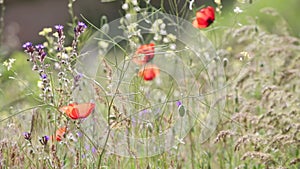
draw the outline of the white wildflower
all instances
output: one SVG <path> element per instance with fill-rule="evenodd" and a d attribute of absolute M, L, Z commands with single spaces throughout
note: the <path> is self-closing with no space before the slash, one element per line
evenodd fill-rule
<path fill-rule="evenodd" d="M 133 0 L 131 1 L 134 6 L 137 6 L 138 4 L 137 0 Z"/>
<path fill-rule="evenodd" d="M 131 14 L 127 13 L 125 16 L 126 19 L 129 20 L 131 19 Z"/>
<path fill-rule="evenodd" d="M 166 37 L 164 37 L 163 40 L 164 43 L 169 43 L 170 42 L 168 38 Z"/>
<path fill-rule="evenodd" d="M 122 6 L 123 11 L 124 10 L 128 10 L 129 6 L 127 3 L 124 3 Z"/>
<path fill-rule="evenodd" d="M 62 57 L 61 55 L 62 59 L 68 59 L 69 58 L 68 54 L 64 53 L 62 53 Z"/>
<path fill-rule="evenodd" d="M 38 81 L 37 83 L 37 87 L 41 89 L 45 88 L 44 87 L 43 82 L 42 81 Z"/>
<path fill-rule="evenodd" d="M 175 50 L 176 48 L 176 44 L 170 44 L 170 48 L 171 50 Z"/>
<path fill-rule="evenodd" d="M 235 7 L 234 11 L 233 9 L 234 13 L 238 14 L 243 12 L 243 10 L 238 7 Z"/>
<path fill-rule="evenodd" d="M 137 12 L 138 12 L 142 9 L 141 8 L 137 6 L 133 8 L 135 9 L 134 10 Z"/>
<path fill-rule="evenodd" d="M 8 61 L 4 61 L 3 64 L 3 66 L 6 66 L 8 71 L 12 68 L 12 64 L 14 63 L 16 59 L 12 58 L 11 57 Z"/>

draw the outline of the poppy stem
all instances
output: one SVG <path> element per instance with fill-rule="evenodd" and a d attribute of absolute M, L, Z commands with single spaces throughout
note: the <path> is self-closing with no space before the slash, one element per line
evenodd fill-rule
<path fill-rule="evenodd" d="M 110 136 L 111 129 L 109 128 L 105 142 L 102 150 L 99 157 L 98 164 L 97 168 L 99 169 L 102 167 L 100 167 L 102 160 L 103 155 L 105 151 L 105 148 L 108 142 L 109 134 Z"/>

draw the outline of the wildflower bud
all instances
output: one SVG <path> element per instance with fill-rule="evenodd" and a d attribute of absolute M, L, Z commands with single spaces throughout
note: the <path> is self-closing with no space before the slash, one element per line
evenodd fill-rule
<path fill-rule="evenodd" d="M 138 4 L 137 0 L 132 0 L 131 3 L 135 6 L 139 5 Z"/>
<path fill-rule="evenodd" d="M 184 116 L 186 111 L 185 108 L 180 101 L 177 101 L 176 103 L 178 108 L 179 114 L 182 118 Z"/>
<path fill-rule="evenodd" d="M 177 107 L 181 106 L 183 104 L 179 101 L 176 102 Z"/>
<path fill-rule="evenodd" d="M 61 25 L 56 25 L 54 26 L 57 31 L 59 39 L 60 38 L 63 36 L 63 28 L 65 28 Z"/>
<path fill-rule="evenodd" d="M 36 51 L 42 51 L 44 48 L 45 47 L 41 44 L 39 44 L 34 47 L 38 50 Z"/>
<path fill-rule="evenodd" d="M 49 136 L 44 136 L 40 139 L 39 140 L 42 145 L 46 145 L 49 139 Z"/>
<path fill-rule="evenodd" d="M 94 147 L 92 147 L 92 153 L 95 153 L 93 154 L 97 153 L 97 149 Z"/>
<path fill-rule="evenodd" d="M 77 26 L 74 28 L 74 31 L 77 36 L 84 32 L 84 30 L 88 27 L 84 24 L 86 23 L 81 22 L 78 22 Z"/>
<path fill-rule="evenodd" d="M 74 78 L 74 83 L 76 83 L 82 78 L 82 74 L 78 73 L 80 74 L 77 74 Z"/>
<path fill-rule="evenodd" d="M 35 63 L 32 68 L 33 72 L 34 71 L 38 70 L 38 67 Z"/>
<path fill-rule="evenodd" d="M 228 63 L 228 59 L 226 58 L 224 58 L 223 61 L 223 66 L 226 67 Z"/>
<path fill-rule="evenodd" d="M 32 44 L 31 42 L 28 42 L 24 43 L 22 47 L 24 48 L 25 52 L 32 54 L 33 53 L 35 49 Z"/>
<path fill-rule="evenodd" d="M 64 76 L 64 72 L 59 72 L 58 75 L 59 79 L 60 78 Z"/>
<path fill-rule="evenodd" d="M 47 83 L 49 83 L 49 80 L 45 78 L 45 79 L 42 80 L 42 82 L 46 84 Z"/>
<path fill-rule="evenodd" d="M 126 3 L 125 2 L 122 6 L 123 11 L 124 10 L 128 10 L 129 9 L 129 5 Z"/>
<path fill-rule="evenodd" d="M 78 132 L 75 134 L 79 137 L 82 137 L 84 135 L 80 132 Z"/>
<path fill-rule="evenodd" d="M 39 58 L 40 58 L 40 61 L 43 62 L 47 54 L 46 53 L 44 49 L 45 48 L 44 45 L 40 44 L 39 44 L 34 47 L 37 49 Z"/>
<path fill-rule="evenodd" d="M 24 132 L 23 135 L 26 140 L 31 141 L 31 133 L 27 132 Z"/>
<path fill-rule="evenodd" d="M 42 81 L 38 81 L 37 84 L 38 88 L 43 89 L 44 89 L 44 85 Z"/>
<path fill-rule="evenodd" d="M 153 125 L 151 123 L 147 123 L 146 126 L 150 133 L 151 132 L 152 134 L 153 129 Z"/>
<path fill-rule="evenodd" d="M 182 118 L 184 116 L 186 111 L 184 106 L 182 105 L 181 104 L 178 108 L 179 114 Z"/>

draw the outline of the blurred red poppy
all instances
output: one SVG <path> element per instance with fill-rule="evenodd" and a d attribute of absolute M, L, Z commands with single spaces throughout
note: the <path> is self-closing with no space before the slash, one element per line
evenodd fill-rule
<path fill-rule="evenodd" d="M 52 140 L 56 139 L 54 140 L 59 141 L 61 141 L 63 139 L 66 132 L 66 127 L 62 127 L 58 129 L 57 129 L 55 134 L 55 138 L 54 139 L 52 135 Z"/>
<path fill-rule="evenodd" d="M 85 118 L 91 114 L 95 107 L 95 104 L 93 103 L 83 103 L 79 104 L 75 103 L 72 103 L 67 106 L 64 106 L 59 109 L 60 111 L 64 113 L 72 119 L 78 119 Z"/>
<path fill-rule="evenodd" d="M 152 80 L 159 75 L 160 71 L 158 67 L 154 65 L 146 65 L 145 67 L 138 72 L 138 76 L 143 78 L 146 81 L 150 81 Z"/>
<path fill-rule="evenodd" d="M 154 58 L 155 48 L 155 44 L 153 43 L 148 43 L 150 44 L 141 45 L 137 50 L 134 55 L 133 60 L 136 64 L 141 65 L 145 64 L 152 60 Z"/>
<path fill-rule="evenodd" d="M 193 26 L 197 28 L 205 28 L 209 26 L 214 22 L 215 18 L 215 11 L 213 7 L 209 6 L 207 7 L 202 9 L 196 13 L 196 18 L 193 22 Z"/>

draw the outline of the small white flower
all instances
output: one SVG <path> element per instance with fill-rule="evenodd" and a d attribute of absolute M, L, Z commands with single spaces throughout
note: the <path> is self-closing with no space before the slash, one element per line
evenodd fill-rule
<path fill-rule="evenodd" d="M 131 14 L 127 13 L 125 16 L 125 18 L 129 20 L 131 18 Z"/>
<path fill-rule="evenodd" d="M 164 23 L 163 22 L 160 26 L 160 29 L 165 29 L 166 28 L 166 24 Z"/>
<path fill-rule="evenodd" d="M 12 68 L 12 64 L 14 63 L 16 59 L 12 58 L 11 57 L 8 61 L 4 61 L 3 64 L 3 66 L 6 66 L 8 71 Z"/>
<path fill-rule="evenodd" d="M 185 138 L 180 138 L 176 136 L 175 138 L 179 141 L 179 143 L 184 145 L 185 143 L 183 139 Z"/>
<path fill-rule="evenodd" d="M 176 44 L 170 44 L 170 48 L 171 50 L 175 50 L 176 48 Z"/>
<path fill-rule="evenodd" d="M 141 8 L 137 6 L 133 8 L 135 9 L 134 10 L 137 12 L 138 12 L 142 9 Z"/>
<path fill-rule="evenodd" d="M 168 38 L 173 42 L 177 41 L 176 40 L 176 36 L 170 33 L 170 34 L 167 35 Z"/>
<path fill-rule="evenodd" d="M 154 34 L 156 35 L 152 38 L 156 41 L 160 41 L 162 38 L 163 37 L 158 34 Z"/>
<path fill-rule="evenodd" d="M 239 8 L 239 7 L 235 7 L 234 11 L 233 9 L 234 13 L 238 14 L 243 12 L 244 11 Z"/>
<path fill-rule="evenodd" d="M 163 22 L 163 20 L 161 19 L 157 19 L 159 20 L 156 20 L 158 24 L 162 24 Z"/>
<path fill-rule="evenodd" d="M 38 81 L 37 84 L 38 88 L 43 89 L 44 87 L 43 82 L 42 81 Z"/>
<path fill-rule="evenodd" d="M 163 35 L 167 35 L 167 31 L 165 30 L 160 30 L 160 34 Z"/>
<path fill-rule="evenodd" d="M 62 57 L 61 55 L 62 59 L 68 59 L 69 58 L 68 54 L 64 53 L 62 53 Z"/>
<path fill-rule="evenodd" d="M 129 6 L 127 3 L 124 3 L 122 6 L 123 11 L 124 10 L 128 10 Z"/>
<path fill-rule="evenodd" d="M 60 64 L 56 62 L 54 65 L 54 68 L 57 70 L 61 68 Z"/>
<path fill-rule="evenodd" d="M 164 43 L 169 43 L 170 42 L 168 38 L 164 37 L 163 40 Z"/>
<path fill-rule="evenodd" d="M 214 1 L 217 5 L 221 5 L 221 0 L 214 0 Z"/>
<path fill-rule="evenodd" d="M 137 6 L 138 4 L 137 0 L 133 0 L 131 1 L 134 6 Z"/>

